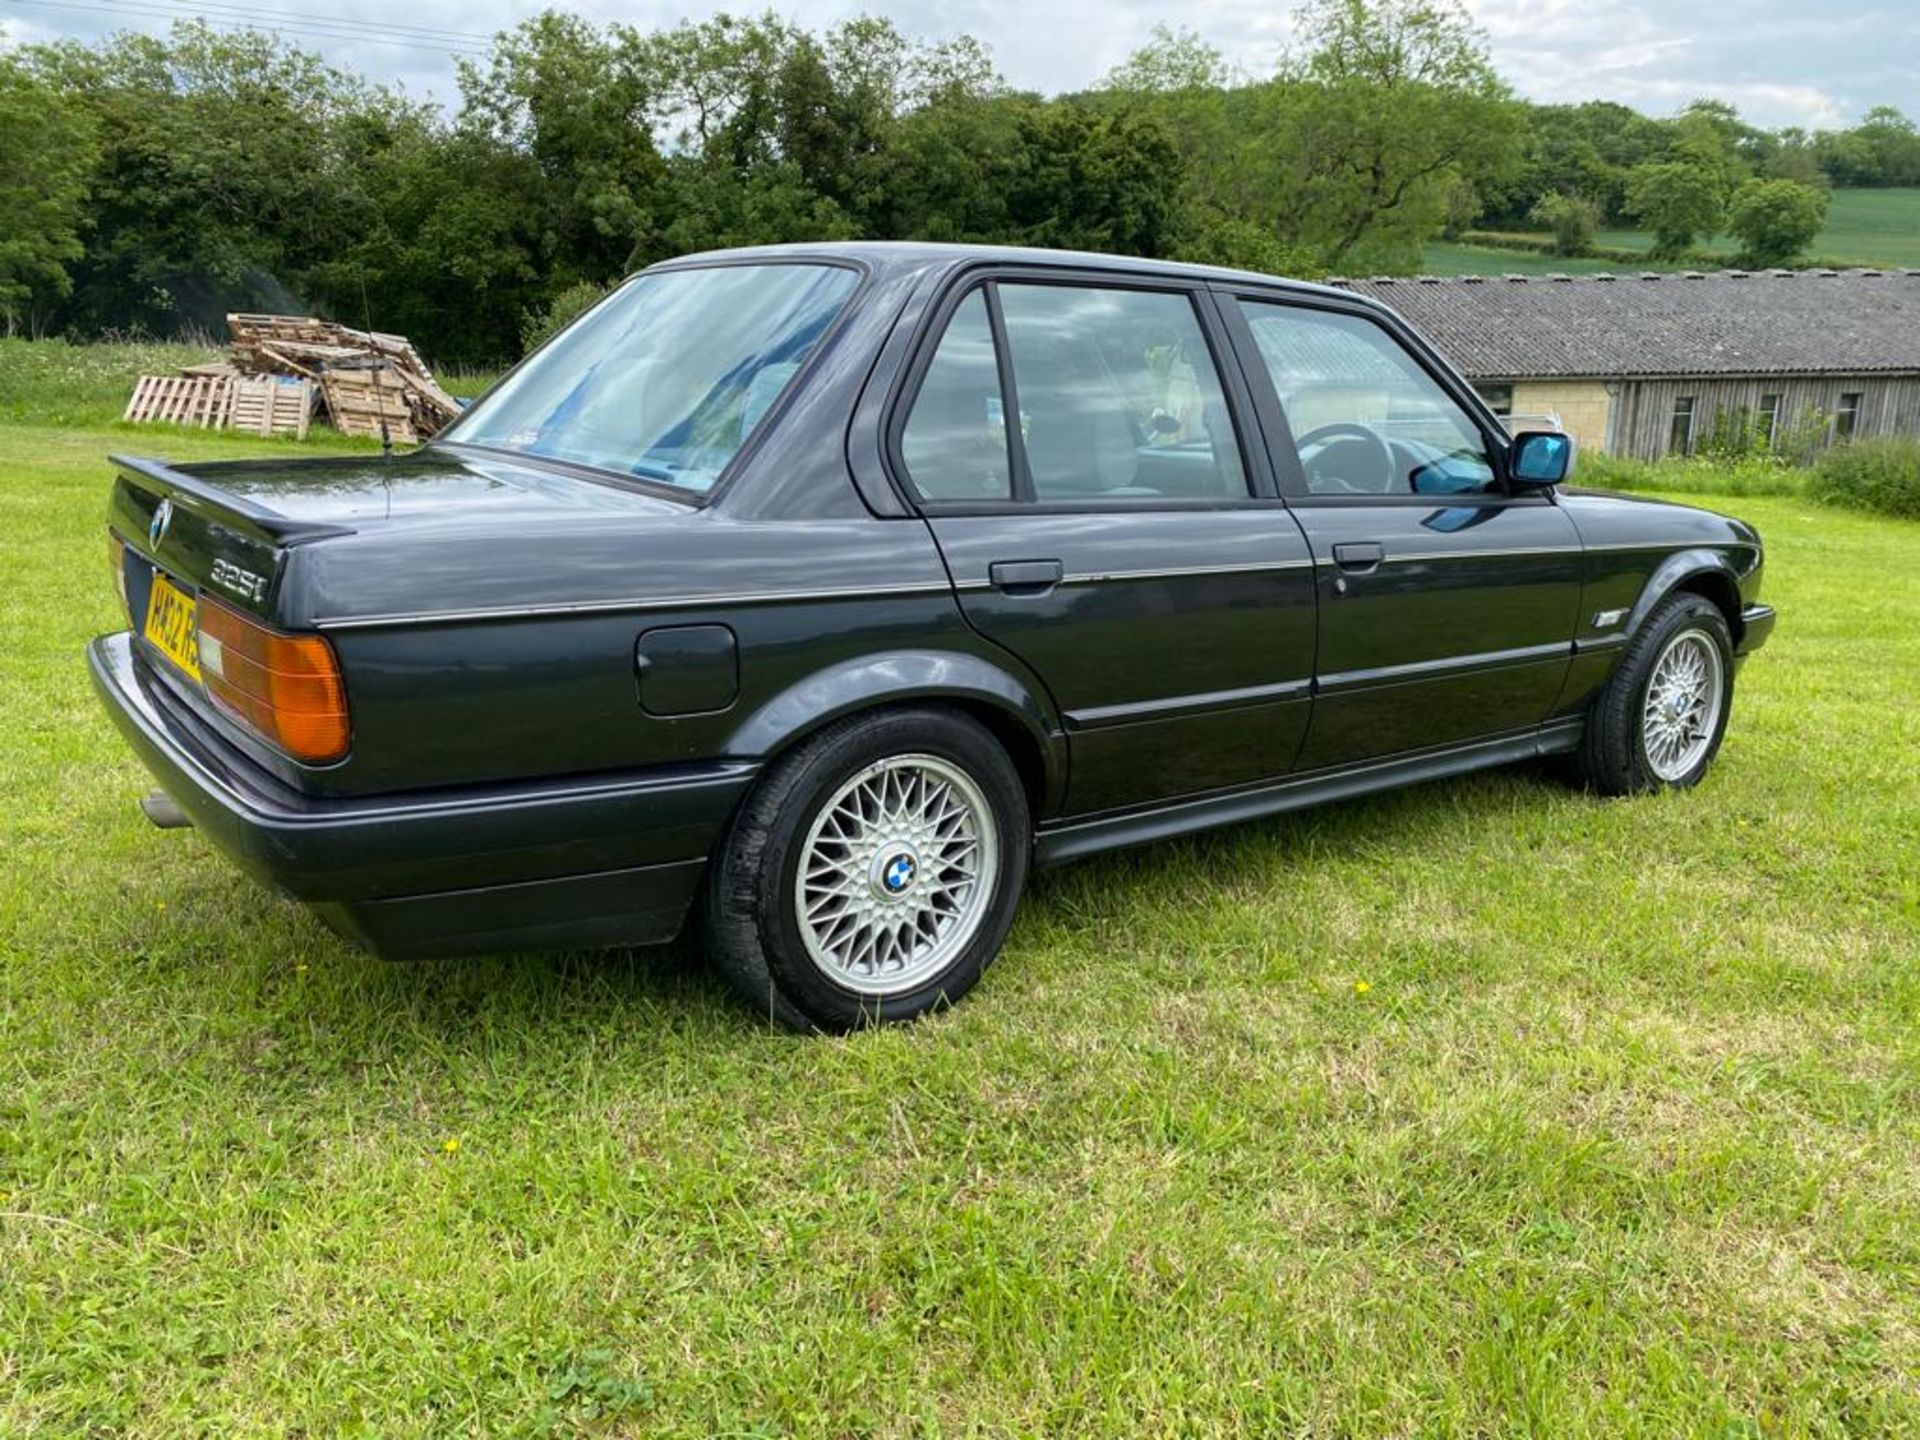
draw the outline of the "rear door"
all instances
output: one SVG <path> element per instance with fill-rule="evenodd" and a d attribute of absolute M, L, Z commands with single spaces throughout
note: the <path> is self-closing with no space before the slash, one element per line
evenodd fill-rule
<path fill-rule="evenodd" d="M 1299 768 L 1318 769 L 1474 740 L 1535 726 L 1549 714 L 1568 672 L 1580 601 L 1583 558 L 1578 533 L 1550 494 L 1508 493 L 1499 476 L 1504 439 L 1488 429 L 1448 378 L 1371 313 L 1355 305 L 1245 295 L 1226 313 L 1255 392 L 1276 474 L 1311 545 L 1319 587 L 1315 705 Z"/>
<path fill-rule="evenodd" d="M 970 623 L 1027 663 L 1047 684 L 1069 730 L 1068 813 L 1113 809 L 1270 778 L 1290 769 L 1307 724 L 1313 639 L 1313 568 L 1301 532 L 1275 493 L 1263 454 L 1243 442 L 1229 394 L 1239 384 L 1211 298 L 1204 291 L 1047 271 L 992 274 L 950 298 L 895 423 L 892 456 L 931 525 Z"/>

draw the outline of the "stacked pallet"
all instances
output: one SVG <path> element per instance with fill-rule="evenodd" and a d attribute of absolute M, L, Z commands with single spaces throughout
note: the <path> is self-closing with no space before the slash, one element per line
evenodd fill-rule
<path fill-rule="evenodd" d="M 396 443 L 411 444 L 433 435 L 459 413 L 458 403 L 439 387 L 421 356 L 404 336 L 357 329 L 310 317 L 238 314 L 228 316 L 235 366 L 250 374 L 290 375 L 311 380 L 320 387 L 323 405 L 333 426 L 347 434 L 383 436 Z"/>
<path fill-rule="evenodd" d="M 228 317 L 232 337 L 230 360 L 189 367 L 176 376 L 141 376 L 124 417 L 130 421 L 158 421 L 256 433 L 305 436 L 318 404 L 337 431 L 410 445 L 432 436 L 460 412 L 458 403 L 441 388 L 407 337 L 355 329 L 311 317 L 235 314 Z"/>

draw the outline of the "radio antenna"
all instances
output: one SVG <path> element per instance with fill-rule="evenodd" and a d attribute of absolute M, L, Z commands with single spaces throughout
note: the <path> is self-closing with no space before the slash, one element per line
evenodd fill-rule
<path fill-rule="evenodd" d="M 363 320 L 370 348 L 374 357 L 373 386 L 382 447 L 383 459 L 390 461 L 394 455 L 384 403 L 384 393 L 380 376 L 385 367 L 385 355 L 379 346 L 371 327 L 370 307 L 365 279 L 365 271 L 363 266 L 357 271 L 363 304 Z"/>

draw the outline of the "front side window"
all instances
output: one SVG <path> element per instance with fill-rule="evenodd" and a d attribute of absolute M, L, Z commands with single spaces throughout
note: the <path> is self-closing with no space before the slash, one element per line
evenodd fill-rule
<path fill-rule="evenodd" d="M 644 273 L 621 288 L 505 379 L 443 435 L 445 440 L 573 463 L 704 493 L 710 489 L 832 324 L 859 282 L 855 273 L 838 265 L 766 264 Z"/>
<path fill-rule="evenodd" d="M 1249 494 L 1222 386 L 1190 297 L 1181 293 L 1003 282 L 998 288 L 1019 411 L 1020 439 L 1034 499 L 1045 502 L 1242 498 Z"/>
<path fill-rule="evenodd" d="M 1496 492 L 1499 487 L 1485 437 L 1471 417 L 1388 332 L 1366 318 L 1352 313 L 1243 301 L 1242 309 L 1290 426 L 1307 494 L 1319 496 L 1455 495 Z"/>

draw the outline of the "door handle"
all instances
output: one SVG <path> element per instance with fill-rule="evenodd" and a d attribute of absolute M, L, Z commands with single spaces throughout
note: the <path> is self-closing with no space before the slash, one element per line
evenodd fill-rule
<path fill-rule="evenodd" d="M 1340 570 L 1354 574 L 1367 574 L 1377 569 L 1384 560 L 1384 549 L 1381 544 L 1372 542 L 1346 542 L 1333 545 L 1333 557 Z"/>
<path fill-rule="evenodd" d="M 1062 563 L 1058 560 L 1004 561 L 991 563 L 988 571 L 990 583 L 997 589 L 1009 595 L 1045 595 L 1061 582 L 1064 572 Z"/>

